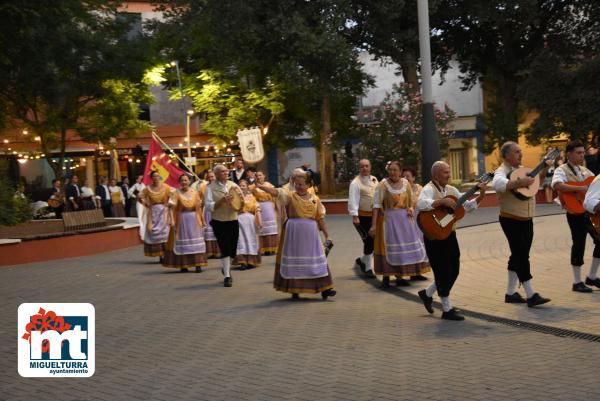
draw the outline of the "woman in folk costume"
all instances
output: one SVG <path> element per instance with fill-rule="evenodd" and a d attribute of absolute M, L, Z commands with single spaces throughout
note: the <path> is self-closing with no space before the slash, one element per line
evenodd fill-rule
<path fill-rule="evenodd" d="M 407 180 L 401 177 L 401 168 L 399 162 L 393 161 L 387 167 L 388 177 L 382 180 L 375 188 L 373 212 L 373 224 L 369 232 L 375 238 L 374 261 L 375 274 L 383 275 L 383 288 L 389 287 L 390 276 L 396 276 L 396 282 L 398 286 L 405 286 L 411 284 L 401 277 L 419 275 L 430 270 L 422 237 L 417 226 L 414 222 L 414 202 L 412 189 Z"/>
<path fill-rule="evenodd" d="M 170 197 L 171 187 L 163 183 L 160 174 L 156 171 L 151 171 L 150 176 L 152 180 L 151 184 L 144 189 L 137 200 L 144 206 L 144 220 L 146 223 L 146 229 L 144 235 L 144 252 L 145 256 L 153 257 L 158 256 L 162 259 L 164 255 L 165 243 L 167 242 L 169 233 L 169 221 L 168 204 Z"/>
<path fill-rule="evenodd" d="M 206 254 L 208 258 L 220 258 L 221 254 L 218 245 L 214 232 L 210 223 L 211 219 L 211 212 L 204 208 L 204 220 L 205 224 L 204 229 L 204 235 L 206 247 Z M 208 185 L 216 180 L 215 174 L 212 170 L 208 170 L 204 177 L 204 183 L 200 187 L 200 191 L 203 198 L 206 191 Z"/>
<path fill-rule="evenodd" d="M 261 208 L 255 197 L 250 191 L 248 183 L 245 179 L 239 180 L 239 186 L 244 196 L 244 206 L 238 215 L 239 229 L 239 237 L 237 247 L 236 257 L 232 264 L 241 265 L 242 270 L 256 267 L 260 265 L 261 261 L 261 257 L 259 248 L 258 231 L 261 226 Z"/>
<path fill-rule="evenodd" d="M 325 211 L 320 199 L 316 195 L 308 193 L 311 178 L 303 171 L 294 174 L 293 181 L 295 191 L 271 188 L 265 185 L 258 185 L 259 188 L 277 197 L 278 201 L 286 208 L 288 218 L 283 228 L 277 254 L 274 278 L 274 286 L 276 290 L 291 293 L 293 298 L 299 298 L 299 293 L 321 293 L 323 299 L 336 295 L 336 291 L 333 288 L 333 282 L 322 243 L 319 234 L 320 229 L 331 245 L 324 219 Z"/>
<path fill-rule="evenodd" d="M 275 198 L 270 194 L 253 185 L 252 187 L 252 193 L 260 205 L 262 224 L 259 234 L 260 253 L 265 255 L 276 254 L 279 240 L 278 215 L 276 207 Z M 256 183 L 262 185 L 274 188 L 273 185 L 265 180 L 265 175 L 261 170 L 256 173 Z"/>
<path fill-rule="evenodd" d="M 125 201 L 121 187 L 117 186 L 117 182 L 116 179 L 111 179 L 108 188 L 110 193 L 111 199 L 111 203 L 112 217 L 126 217 L 125 208 Z"/>
<path fill-rule="evenodd" d="M 170 212 L 170 222 L 171 228 L 168 240 L 165 247 L 165 254 L 162 265 L 166 267 L 179 268 L 184 273 L 190 268 L 195 268 L 197 272 L 202 272 L 202 266 L 207 266 L 206 249 L 203 230 L 203 207 L 202 194 L 190 187 L 191 180 L 187 174 L 182 174 L 179 178 L 180 189 L 174 191 L 169 202 Z"/>

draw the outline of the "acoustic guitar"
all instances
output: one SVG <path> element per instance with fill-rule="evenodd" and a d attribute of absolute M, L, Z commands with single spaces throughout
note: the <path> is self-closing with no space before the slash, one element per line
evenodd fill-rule
<path fill-rule="evenodd" d="M 64 205 L 64 196 L 61 192 L 57 192 L 53 194 L 53 195 L 47 202 L 50 207 L 55 209 L 59 208 L 63 203 Z"/>
<path fill-rule="evenodd" d="M 546 155 L 540 163 L 533 169 L 526 167 L 521 167 L 512 171 L 508 176 L 509 179 L 517 178 L 535 178 L 534 182 L 527 187 L 516 188 L 512 190 L 513 194 L 520 200 L 527 200 L 536 195 L 540 186 L 540 182 L 538 174 L 545 168 L 547 161 L 556 159 L 560 154 L 560 149 L 554 149 L 553 151 Z"/>
<path fill-rule="evenodd" d="M 452 195 L 444 197 L 452 199 L 456 202 L 456 208 L 439 207 L 429 211 L 422 211 L 418 213 L 417 220 L 417 224 L 427 238 L 433 240 L 442 240 L 448 238 L 452 232 L 455 223 L 464 217 L 465 211 L 463 205 L 473 194 L 480 189 L 475 185 L 458 199 Z M 494 173 L 489 172 L 479 177 L 477 181 L 483 183 L 487 183 L 494 177 Z"/>
<path fill-rule="evenodd" d="M 585 198 L 585 192 L 581 192 L 559 191 L 559 198 L 563 206 L 569 213 L 574 214 L 581 214 L 585 213 L 585 209 L 583 205 L 583 202 Z M 580 182 L 574 181 L 565 182 L 564 184 L 575 186 L 589 186 L 595 178 L 594 176 L 591 176 Z"/>

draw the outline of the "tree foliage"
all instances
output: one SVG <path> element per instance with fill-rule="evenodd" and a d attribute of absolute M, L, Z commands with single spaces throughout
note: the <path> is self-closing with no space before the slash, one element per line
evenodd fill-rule
<path fill-rule="evenodd" d="M 279 85 L 269 82 L 262 87 L 253 87 L 242 81 L 227 78 L 223 73 L 210 70 L 203 70 L 196 76 L 188 76 L 184 81 L 184 92 L 192 101 L 195 111 L 206 114 L 206 120 L 203 125 L 203 129 L 207 132 L 222 140 L 227 141 L 233 138 L 238 130 L 247 127 L 258 126 L 263 130 L 268 129 L 273 121 L 284 112 L 283 93 Z"/>
<path fill-rule="evenodd" d="M 293 135 L 301 135 L 305 129 L 310 131 L 321 148 L 322 172 L 324 187 L 328 187 L 328 177 L 332 175 L 329 147 L 333 140 L 333 133 L 341 133 L 341 128 L 345 128 L 353 113 L 354 100 L 370 81 L 362 71 L 357 56 L 357 50 L 341 33 L 351 14 L 348 2 L 320 0 L 312 1 L 284 0 L 276 2 L 261 0 L 251 2 L 241 1 L 193 0 L 175 2 L 174 9 L 172 1 L 165 5 L 167 16 L 161 36 L 170 54 L 184 61 L 181 65 L 188 76 L 208 68 L 230 75 L 235 74 L 240 82 L 247 78 L 259 89 L 269 82 L 278 85 L 285 97 L 283 102 L 287 112 L 278 115 L 282 118 L 292 118 L 293 124 L 275 122 L 271 133 L 276 136 L 284 133 L 277 130 L 299 126 L 294 123 L 302 119 L 305 123 L 302 131 L 287 133 Z M 182 35 L 181 27 L 194 25 Z M 343 99 L 332 107 L 333 99 Z"/>
<path fill-rule="evenodd" d="M 453 56 L 458 60 L 465 88 L 469 88 L 479 81 L 483 81 L 486 95 L 486 150 L 490 151 L 506 140 L 516 140 L 518 136 L 518 125 L 527 106 L 520 94 L 521 87 L 530 74 L 530 65 L 546 48 L 568 57 L 576 56 L 574 51 L 581 43 L 578 39 L 577 29 L 584 31 L 590 27 L 579 22 L 582 12 L 592 4 L 593 0 L 518 0 L 496 1 L 460 0 L 441 0 L 442 13 L 437 13 L 432 25 L 438 35 L 434 37 L 436 46 L 433 53 L 438 55 L 436 64 L 443 69 L 447 69 Z"/>
<path fill-rule="evenodd" d="M 394 85 L 394 91 L 375 109 L 373 121 L 358 129 L 358 136 L 361 140 L 361 145 L 356 153 L 356 157 L 352 165 L 356 166 L 359 159 L 365 158 L 371 161 L 373 174 L 381 177 L 385 176 L 385 168 L 388 161 L 398 160 L 402 165 L 412 166 L 418 169 L 421 164 L 422 102 L 421 95 L 410 88 L 408 84 Z M 445 105 L 442 109 L 434 106 L 438 139 L 443 154 L 447 148 L 450 137 L 448 129 L 449 122 L 455 117 L 455 113 Z M 350 178 L 354 171 L 345 178 Z"/>
<path fill-rule="evenodd" d="M 0 113 L 8 124 L 24 128 L 40 138 L 41 151 L 50 154 L 49 150 L 59 147 L 64 155 L 67 130 L 79 130 L 82 126 L 82 119 L 86 114 L 94 116 L 93 126 L 110 125 L 114 115 L 108 113 L 119 109 L 123 102 L 107 108 L 110 99 L 124 99 L 116 91 L 115 80 L 138 82 L 147 63 L 149 47 L 140 45 L 144 37 L 128 35 L 131 23 L 123 18 L 118 18 L 117 8 L 120 3 L 106 0 L 81 1 L 68 0 L 56 2 L 32 1 L 3 2 L 0 11 L 6 22 L 0 25 L 0 106 Z M 83 129 L 85 138 L 89 140 L 103 140 L 105 136 L 102 130 Z M 61 166 L 53 165 L 58 176 L 62 174 Z M 123 122 L 124 113 L 115 118 Z"/>

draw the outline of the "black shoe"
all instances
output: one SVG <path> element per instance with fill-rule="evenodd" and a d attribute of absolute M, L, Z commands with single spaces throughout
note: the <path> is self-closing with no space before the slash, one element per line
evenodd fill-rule
<path fill-rule="evenodd" d="M 376 276 L 373 271 L 374 270 L 369 270 L 365 272 L 364 275 L 367 278 L 372 279 L 376 278 Z"/>
<path fill-rule="evenodd" d="M 424 306 L 428 313 L 433 314 L 434 310 L 432 306 L 433 301 L 432 297 L 427 296 L 426 291 L 427 290 L 422 290 L 418 292 L 418 294 L 424 305 Z"/>
<path fill-rule="evenodd" d="M 224 282 L 224 287 L 232 287 L 232 283 L 233 281 L 232 277 L 225 277 Z"/>
<path fill-rule="evenodd" d="M 382 287 L 385 288 L 390 288 L 390 280 L 389 276 L 384 276 L 382 280 Z"/>
<path fill-rule="evenodd" d="M 182 268 L 181 267 L 180 272 L 185 273 L 183 272 L 188 272 L 188 268 Z"/>
<path fill-rule="evenodd" d="M 366 267 L 365 263 L 362 262 L 360 258 L 356 258 L 355 260 L 355 264 L 359 266 L 360 270 L 363 272 L 365 272 Z"/>
<path fill-rule="evenodd" d="M 246 265 L 246 270 L 250 270 L 256 267 L 256 266 L 249 264 Z"/>
<path fill-rule="evenodd" d="M 164 257 L 160 256 L 159 259 L 159 264 L 162 264 L 164 260 Z"/>
<path fill-rule="evenodd" d="M 399 277 L 397 277 L 396 280 L 396 286 L 401 287 L 406 287 L 410 286 L 410 282 L 407 280 L 403 279 Z"/>
<path fill-rule="evenodd" d="M 337 292 L 336 291 L 332 289 L 327 289 L 329 290 L 326 290 L 321 293 L 323 300 L 325 300 L 329 297 L 331 297 L 335 296 Z"/>
<path fill-rule="evenodd" d="M 582 282 L 580 282 L 576 284 L 573 284 L 572 289 L 572 291 L 577 292 L 585 293 L 589 293 L 593 292 L 593 289 L 589 287 L 588 287 Z"/>
<path fill-rule="evenodd" d="M 197 273 L 201 273 L 203 271 L 201 266 L 197 266 L 195 269 L 195 270 Z"/>
<path fill-rule="evenodd" d="M 424 276 L 419 274 L 420 275 L 411 276 L 410 279 L 412 281 L 427 281 L 428 279 L 428 278 Z"/>
<path fill-rule="evenodd" d="M 239 269 L 243 271 L 247 269 L 247 265 L 243 264 L 241 264 L 239 268 Z"/>
<path fill-rule="evenodd" d="M 541 297 L 538 293 L 534 293 L 532 297 L 527 299 L 527 303 L 528 307 L 535 307 L 535 306 L 544 304 L 551 301 L 549 300 L 551 299 Z"/>
<path fill-rule="evenodd" d="M 505 303 L 527 303 L 527 300 L 522 297 L 518 292 L 516 292 L 511 295 L 505 294 Z"/>
<path fill-rule="evenodd" d="M 292 293 L 292 299 L 299 299 L 300 297 L 299 293 Z"/>
<path fill-rule="evenodd" d="M 594 286 L 598 288 L 600 288 L 600 278 L 591 279 L 588 277 L 586 277 L 585 284 L 587 285 Z"/>
<path fill-rule="evenodd" d="M 461 321 L 465 320 L 465 317 L 459 313 L 458 313 L 457 309 L 453 308 L 451 310 L 447 312 L 443 312 L 441 318 L 446 320 Z"/>

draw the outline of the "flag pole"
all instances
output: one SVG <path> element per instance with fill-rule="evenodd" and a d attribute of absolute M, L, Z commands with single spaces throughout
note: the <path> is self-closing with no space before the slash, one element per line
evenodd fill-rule
<path fill-rule="evenodd" d="M 165 143 L 155 131 L 152 131 L 152 137 L 158 141 L 160 145 L 166 147 L 171 153 L 175 155 L 176 159 L 182 164 L 183 164 L 184 168 L 190 173 L 198 180 L 200 180 L 200 177 L 193 171 L 190 168 L 174 151 L 169 145 Z"/>

